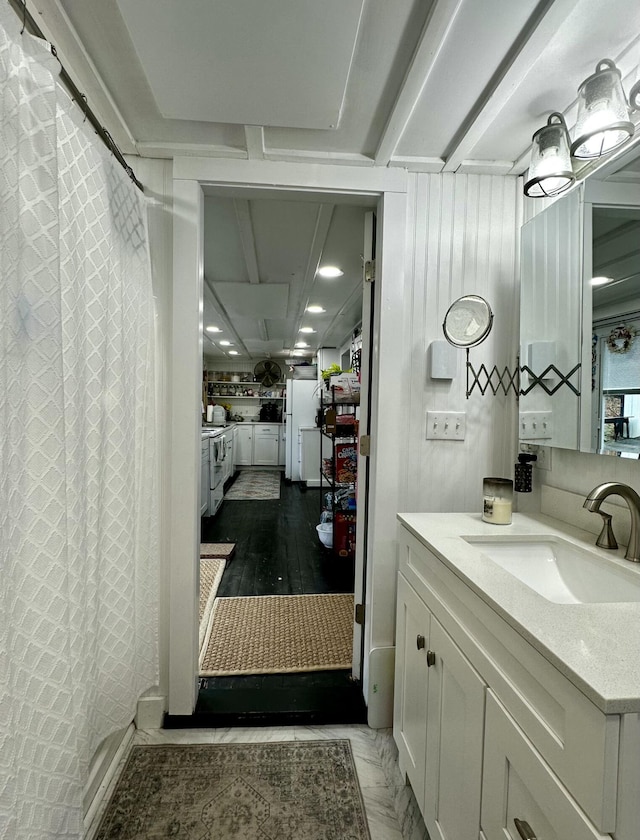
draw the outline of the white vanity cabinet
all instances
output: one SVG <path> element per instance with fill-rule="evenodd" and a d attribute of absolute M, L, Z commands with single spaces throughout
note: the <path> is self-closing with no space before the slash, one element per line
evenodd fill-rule
<path fill-rule="evenodd" d="M 408 775 L 431 836 L 461 840 L 477 840 L 480 811 L 482 769 L 485 684 L 469 662 L 402 575 L 398 584 L 397 643 L 394 733 L 398 744 L 400 768 Z"/>
<path fill-rule="evenodd" d="M 484 839 L 494 840 L 539 838 L 543 840 L 596 840 L 611 837 L 600 833 L 584 814 L 497 698 L 489 690 L 487 698 L 485 739 L 486 745 L 483 778 L 483 800 L 481 821 Z M 523 827 L 524 835 L 517 830 L 516 820 Z"/>
<path fill-rule="evenodd" d="M 622 750 L 620 715 L 604 714 L 485 600 L 405 526 L 400 524 L 393 737 L 398 747 L 400 768 L 408 776 L 432 840 L 522 840 L 527 837 L 527 824 L 538 840 L 588 840 L 613 836 L 618 840 L 637 840 L 639 822 L 620 795 L 623 784 L 618 782 L 619 760 Z M 622 827 L 637 820 L 631 832 Z M 633 773 L 637 774 L 640 758 L 636 758 Z"/>

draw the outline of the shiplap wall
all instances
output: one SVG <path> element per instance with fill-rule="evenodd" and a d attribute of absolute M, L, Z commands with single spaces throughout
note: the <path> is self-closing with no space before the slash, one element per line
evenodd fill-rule
<path fill-rule="evenodd" d="M 486 341 L 470 351 L 471 364 L 514 368 L 516 362 L 519 313 L 518 241 L 521 207 L 518 178 L 498 176 L 442 174 L 437 175 L 417 174 L 412 176 L 408 198 L 407 257 L 407 288 L 404 335 L 398 338 L 405 344 L 406 369 L 403 373 L 405 398 L 398 417 L 403 478 L 400 509 L 411 511 L 480 511 L 483 475 L 512 477 L 516 448 L 517 404 L 514 393 L 482 396 L 477 390 L 466 400 L 465 351 L 457 350 L 457 374 L 454 380 L 434 380 L 429 377 L 429 343 L 443 338 L 442 323 L 452 301 L 465 294 L 478 294 L 488 301 L 494 313 L 494 328 Z M 466 437 L 464 441 L 426 441 L 426 411 L 466 411 Z"/>

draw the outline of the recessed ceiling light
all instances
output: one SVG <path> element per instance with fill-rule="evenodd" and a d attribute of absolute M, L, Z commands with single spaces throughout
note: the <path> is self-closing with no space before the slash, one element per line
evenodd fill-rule
<path fill-rule="evenodd" d="M 604 276 L 599 276 L 591 278 L 590 284 L 594 286 L 598 286 L 607 284 L 613 282 L 613 278 Z"/>
<path fill-rule="evenodd" d="M 211 325 L 210 325 L 206 327 L 206 331 L 214 333 L 217 333 L 222 331 L 219 327 Z"/>
<path fill-rule="evenodd" d="M 299 331 L 299 332 L 304 333 L 313 333 L 316 331 L 312 328 L 310 327 L 301 327 Z"/>
<path fill-rule="evenodd" d="M 220 346 L 232 346 L 231 342 L 227 340 L 222 340 L 218 342 Z"/>
<path fill-rule="evenodd" d="M 239 355 L 239 352 L 234 350 L 231 350 L 227 352 L 229 353 L 227 354 L 232 355 Z"/>
<path fill-rule="evenodd" d="M 301 342 L 296 342 L 295 347 L 298 348 L 308 348 L 309 346 L 309 344 L 303 341 L 299 341 Z"/>
<path fill-rule="evenodd" d="M 317 274 L 325 278 L 336 278 L 342 276 L 344 272 L 336 266 L 326 265 L 328 266 L 323 266 L 318 269 Z"/>
<path fill-rule="evenodd" d="M 322 313 L 326 311 L 322 306 L 316 305 L 311 305 L 306 308 L 307 312 L 315 314 L 320 313 Z"/>

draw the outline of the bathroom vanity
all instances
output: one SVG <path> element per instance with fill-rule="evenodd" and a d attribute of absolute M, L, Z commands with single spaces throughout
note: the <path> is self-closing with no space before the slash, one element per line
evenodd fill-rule
<path fill-rule="evenodd" d="M 595 536 L 545 516 L 514 515 L 513 524 L 503 528 L 483 522 L 480 514 L 413 514 L 399 514 L 399 552 L 394 718 L 393 730 L 401 769 L 409 779 L 431 837 L 452 840 L 582 840 L 606 837 L 627 840 L 640 838 L 640 567 L 623 559 L 623 551 L 607 552 L 595 548 Z"/>

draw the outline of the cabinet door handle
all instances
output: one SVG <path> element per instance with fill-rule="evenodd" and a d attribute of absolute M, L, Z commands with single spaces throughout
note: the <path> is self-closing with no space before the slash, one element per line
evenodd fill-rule
<path fill-rule="evenodd" d="M 537 840 L 536 836 L 534 832 L 526 821 L 514 818 L 514 823 L 517 830 L 522 840 Z"/>
<path fill-rule="evenodd" d="M 426 641 L 424 635 L 417 635 L 416 641 L 417 649 L 420 650 L 425 648 Z"/>
<path fill-rule="evenodd" d="M 436 656 L 435 652 L 431 650 L 427 650 L 426 657 L 427 667 L 430 667 L 434 665 L 436 661 Z"/>

